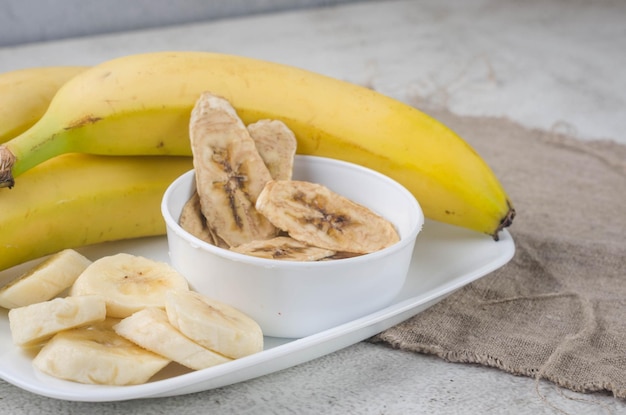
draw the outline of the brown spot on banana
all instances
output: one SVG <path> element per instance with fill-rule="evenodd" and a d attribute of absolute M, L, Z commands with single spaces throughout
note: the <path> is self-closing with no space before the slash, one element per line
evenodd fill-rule
<path fill-rule="evenodd" d="M 91 115 L 87 115 L 83 117 L 71 123 L 71 124 L 64 128 L 66 130 L 71 130 L 75 128 L 79 128 L 86 125 L 93 124 L 94 124 L 99 121 L 102 120 L 102 117 L 95 117 Z"/>

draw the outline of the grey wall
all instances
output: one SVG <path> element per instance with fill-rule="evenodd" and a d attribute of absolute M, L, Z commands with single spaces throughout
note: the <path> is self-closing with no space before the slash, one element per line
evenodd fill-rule
<path fill-rule="evenodd" d="M 357 0 L 0 0 L 0 47 L 73 37 L 187 23 L 253 14 L 331 5 L 359 1 Z"/>

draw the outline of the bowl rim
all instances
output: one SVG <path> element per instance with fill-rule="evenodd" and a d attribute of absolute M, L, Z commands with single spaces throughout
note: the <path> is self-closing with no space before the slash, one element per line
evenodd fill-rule
<path fill-rule="evenodd" d="M 390 177 L 372 169 L 355 163 L 327 157 L 297 154 L 295 159 L 334 164 L 360 171 L 388 184 L 404 195 L 408 202 L 409 208 L 417 214 L 417 220 L 406 236 L 401 238 L 398 242 L 386 248 L 374 252 L 353 257 L 324 261 L 306 261 L 280 260 L 257 257 L 232 251 L 206 242 L 183 229 L 172 215 L 169 209 L 168 204 L 173 192 L 183 183 L 195 179 L 195 169 L 190 170 L 177 177 L 167 188 L 163 195 L 161 203 L 161 212 L 166 224 L 167 229 L 172 231 L 190 245 L 221 257 L 237 262 L 242 262 L 252 265 L 269 268 L 279 267 L 284 268 L 304 268 L 315 267 L 322 268 L 334 266 L 338 263 L 345 264 L 358 264 L 362 262 L 375 260 L 379 257 L 392 255 L 410 245 L 414 243 L 424 224 L 425 219 L 423 211 L 417 199 L 406 187 Z M 396 226 L 392 219 L 384 218 L 393 223 Z"/>

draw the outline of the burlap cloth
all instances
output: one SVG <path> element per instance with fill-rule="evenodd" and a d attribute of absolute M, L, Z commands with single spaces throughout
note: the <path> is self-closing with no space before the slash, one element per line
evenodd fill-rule
<path fill-rule="evenodd" d="M 397 348 L 435 355 L 449 361 L 474 363 L 497 368 L 515 374 L 546 380 L 578 392 L 607 391 L 619 398 L 626 399 L 626 146 L 610 141 L 580 141 L 561 133 L 529 130 L 503 119 L 457 117 L 445 112 L 430 112 L 467 140 L 490 164 L 507 190 L 517 210 L 517 217 L 509 230 L 516 242 L 516 255 L 507 265 L 469 285 L 417 316 L 370 339 Z"/>

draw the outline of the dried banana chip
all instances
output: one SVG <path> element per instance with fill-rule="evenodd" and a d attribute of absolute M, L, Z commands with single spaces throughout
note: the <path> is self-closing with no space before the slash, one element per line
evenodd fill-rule
<path fill-rule="evenodd" d="M 256 204 L 257 210 L 267 217 L 275 226 L 287 232 L 293 238 L 315 246 L 332 250 L 359 253 L 370 253 L 387 247 L 397 242 L 399 237 L 393 225 L 388 221 L 367 208 L 352 201 L 334 192 L 322 185 L 310 182 L 290 180 L 269 181 L 258 198 Z"/>
<path fill-rule="evenodd" d="M 186 203 L 183 208 L 179 221 L 180 226 L 189 233 L 204 241 L 223 248 L 229 248 L 229 246 L 211 229 L 201 211 L 199 194 L 195 191 L 192 196 Z"/>
<path fill-rule="evenodd" d="M 260 155 L 268 168 L 273 179 L 278 180 L 288 180 L 292 178 L 294 159 L 297 146 L 296 138 L 293 132 L 282 121 L 276 120 L 261 120 L 247 126 L 247 128 L 253 140 Z"/>
<path fill-rule="evenodd" d="M 263 187 L 272 177 L 258 152 L 250 134 L 232 106 L 227 100 L 209 93 L 203 93 L 192 110 L 190 124 L 190 134 L 197 187 L 202 213 L 213 232 L 231 247 L 255 240 L 269 239 L 277 234 L 276 228 L 262 215 L 255 208 L 255 202 Z"/>
<path fill-rule="evenodd" d="M 231 249 L 236 252 L 263 258 L 270 259 L 301 261 L 316 261 L 328 258 L 334 256 L 336 251 L 312 246 L 287 236 L 280 236 L 275 238 L 267 240 L 250 242 Z"/>
<path fill-rule="evenodd" d="M 337 252 L 333 255 L 327 258 L 324 258 L 324 260 L 334 260 L 351 258 L 356 257 L 361 255 L 363 255 L 359 253 L 349 252 L 341 251 L 343 252 Z"/>

